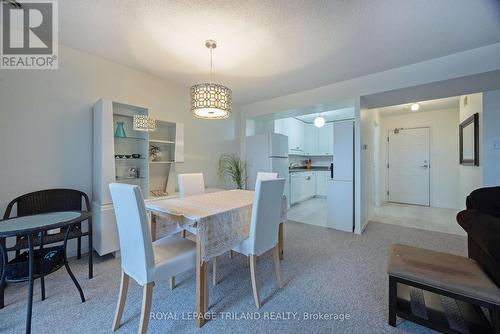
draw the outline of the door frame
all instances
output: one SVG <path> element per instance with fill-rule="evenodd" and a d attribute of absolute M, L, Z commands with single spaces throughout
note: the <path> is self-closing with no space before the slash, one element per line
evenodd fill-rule
<path fill-rule="evenodd" d="M 385 197 L 388 203 L 397 203 L 411 205 L 428 207 L 432 207 L 432 179 L 431 169 L 432 169 L 432 126 L 417 126 L 415 127 L 402 127 L 387 129 L 387 134 L 385 142 L 386 150 L 386 159 L 385 164 L 386 174 Z M 390 157 L 390 152 L 389 148 L 390 144 L 389 137 L 392 130 L 392 132 L 397 129 L 402 130 L 429 129 L 429 164 L 428 172 L 429 182 L 429 188 L 428 193 L 429 203 L 428 205 L 410 204 L 411 203 L 394 202 L 389 200 L 389 178 L 390 168 L 388 168 Z"/>

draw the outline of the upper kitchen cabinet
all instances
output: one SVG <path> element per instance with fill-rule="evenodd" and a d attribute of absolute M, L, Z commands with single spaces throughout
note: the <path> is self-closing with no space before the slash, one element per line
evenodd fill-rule
<path fill-rule="evenodd" d="M 332 155 L 333 153 L 333 123 L 326 123 L 324 126 L 318 129 L 318 147 L 317 154 L 314 155 Z"/>
<path fill-rule="evenodd" d="M 326 123 L 323 127 L 319 128 L 315 127 L 314 124 L 306 123 L 295 118 L 286 118 L 284 119 L 279 119 L 274 121 L 274 132 L 288 136 L 289 148 L 289 154 L 293 155 L 316 156 L 328 156 L 333 154 L 333 123 Z"/>
<path fill-rule="evenodd" d="M 317 128 L 312 124 L 305 124 L 305 147 L 306 149 L 305 154 L 310 156 L 319 154 L 318 153 L 318 128 Z"/>
<path fill-rule="evenodd" d="M 288 136 L 289 154 L 301 155 L 305 155 L 305 124 L 301 121 L 294 118 L 285 118 L 285 119 L 274 120 L 274 132 L 283 134 Z"/>

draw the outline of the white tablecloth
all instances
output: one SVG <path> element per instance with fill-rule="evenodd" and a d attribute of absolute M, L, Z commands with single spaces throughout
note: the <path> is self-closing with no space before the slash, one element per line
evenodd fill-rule
<path fill-rule="evenodd" d="M 211 258 L 225 253 L 238 243 L 248 238 L 251 219 L 254 192 L 245 190 L 229 190 L 181 198 L 177 198 L 146 202 L 146 208 L 157 216 L 157 237 L 175 232 L 184 227 L 196 225 L 196 231 L 201 241 L 201 254 L 203 261 L 207 261 Z M 281 222 L 286 222 L 287 202 L 284 195 L 281 203 Z"/>

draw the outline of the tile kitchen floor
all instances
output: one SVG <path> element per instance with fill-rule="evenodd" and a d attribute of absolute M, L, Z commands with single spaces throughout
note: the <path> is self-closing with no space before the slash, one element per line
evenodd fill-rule
<path fill-rule="evenodd" d="M 459 210 L 442 208 L 438 208 L 394 203 L 386 203 L 376 208 L 372 221 L 375 221 L 389 224 L 415 228 L 432 231 L 461 235 L 466 235 L 465 231 L 459 226 L 456 220 L 456 216 Z"/>
<path fill-rule="evenodd" d="M 288 212 L 288 219 L 291 220 L 314 225 L 326 227 L 327 217 L 327 202 L 326 198 L 313 198 L 308 200 L 301 202 L 292 206 Z"/>

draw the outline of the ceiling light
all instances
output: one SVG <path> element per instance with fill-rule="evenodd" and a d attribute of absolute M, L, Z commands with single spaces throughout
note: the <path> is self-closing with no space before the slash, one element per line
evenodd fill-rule
<path fill-rule="evenodd" d="M 414 112 L 418 111 L 420 107 L 418 103 L 412 103 L 410 107 L 411 111 L 415 111 Z"/>
<path fill-rule="evenodd" d="M 133 118 L 133 129 L 136 131 L 152 131 L 156 130 L 156 120 L 145 115 L 134 115 Z"/>
<path fill-rule="evenodd" d="M 203 119 L 224 119 L 230 117 L 231 113 L 232 97 L 232 90 L 220 84 L 212 83 L 212 73 L 213 69 L 212 62 L 212 52 L 217 46 L 216 41 L 212 40 L 206 40 L 205 45 L 210 51 L 210 83 L 203 83 L 194 85 L 190 88 L 191 96 L 191 111 L 195 117 Z"/>
<path fill-rule="evenodd" d="M 314 125 L 318 128 L 320 128 L 324 126 L 325 124 L 325 119 L 321 116 L 317 116 L 314 120 Z"/>

